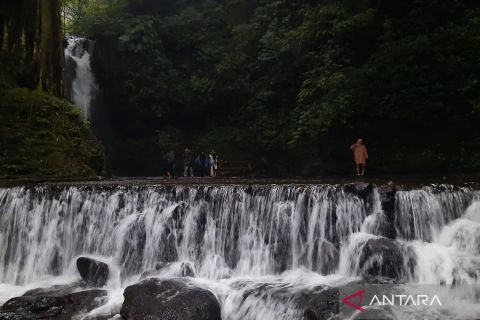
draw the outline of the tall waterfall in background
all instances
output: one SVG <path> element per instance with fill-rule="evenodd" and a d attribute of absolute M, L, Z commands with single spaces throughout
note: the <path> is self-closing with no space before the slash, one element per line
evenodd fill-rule
<path fill-rule="evenodd" d="M 295 304 L 298 297 L 316 296 L 319 286 L 335 287 L 347 283 L 383 276 L 395 278 L 406 286 L 421 284 L 444 286 L 475 285 L 480 275 L 480 194 L 476 190 L 442 187 L 396 192 L 394 210 L 383 210 L 379 189 L 371 185 L 359 191 L 339 185 L 307 186 L 285 185 L 233 186 L 149 186 L 21 187 L 0 189 L 0 304 L 7 298 L 33 287 L 40 282 L 54 284 L 62 279 L 76 277 L 74 264 L 77 257 L 87 255 L 107 262 L 114 271 L 111 276 L 108 307 L 118 311 L 123 301 L 123 288 L 137 281 L 142 273 L 153 269 L 160 263 L 171 263 L 159 276 L 175 276 L 184 264 L 192 267 L 195 284 L 213 291 L 220 301 L 223 320 L 291 320 L 308 319 L 298 314 Z M 455 299 L 446 298 L 448 314 L 441 314 L 442 319 L 459 319 L 467 312 L 480 313 L 480 308 L 464 307 Z M 471 299 L 478 305 L 478 292 L 463 292 Z M 428 319 L 430 310 L 422 310 Z"/>
<path fill-rule="evenodd" d="M 68 45 L 65 50 L 65 57 L 67 69 L 67 78 L 70 78 L 71 82 L 71 93 L 70 98 L 73 103 L 79 107 L 85 120 L 90 120 L 91 114 L 91 109 L 98 87 L 93 73 L 91 69 L 91 51 L 93 50 L 93 46 L 92 42 L 84 38 L 68 38 Z"/>

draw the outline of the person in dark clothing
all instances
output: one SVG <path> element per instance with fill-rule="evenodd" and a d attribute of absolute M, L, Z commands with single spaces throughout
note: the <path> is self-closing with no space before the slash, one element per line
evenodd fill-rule
<path fill-rule="evenodd" d="M 196 164 L 198 168 L 199 175 L 202 177 L 209 176 L 209 170 L 210 168 L 209 163 L 209 159 L 205 152 L 201 152 L 197 157 L 196 162 Z"/>
<path fill-rule="evenodd" d="M 191 176 L 189 177 L 193 177 L 194 176 L 193 171 L 193 155 L 191 150 L 187 148 L 186 147 L 184 154 L 184 177 Z"/>
<path fill-rule="evenodd" d="M 165 154 L 163 158 L 164 159 L 165 167 L 165 171 L 166 175 L 170 178 L 175 176 L 175 154 L 173 150 L 171 150 Z"/>
<path fill-rule="evenodd" d="M 202 152 L 195 157 L 194 165 L 195 163 L 194 172 L 196 176 L 198 176 L 202 177 L 209 176 L 209 172 L 210 168 L 209 163 L 209 159 L 205 152 Z"/>

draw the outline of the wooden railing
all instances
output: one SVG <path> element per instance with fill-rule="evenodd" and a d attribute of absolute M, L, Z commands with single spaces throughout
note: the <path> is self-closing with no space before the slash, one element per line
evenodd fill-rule
<path fill-rule="evenodd" d="M 220 161 L 217 172 L 217 177 L 250 177 L 252 174 L 252 164 L 248 161 Z"/>

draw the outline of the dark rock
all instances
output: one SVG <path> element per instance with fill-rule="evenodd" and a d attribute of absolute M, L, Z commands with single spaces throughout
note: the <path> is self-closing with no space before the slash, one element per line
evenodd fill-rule
<path fill-rule="evenodd" d="M 23 296 L 63 296 L 72 293 L 76 291 L 81 291 L 87 288 L 88 284 L 82 280 L 70 284 L 62 285 L 55 285 L 51 287 L 47 288 L 39 288 L 26 291 Z"/>
<path fill-rule="evenodd" d="M 311 288 L 299 287 L 293 287 L 289 284 L 271 283 L 257 283 L 249 281 L 237 281 L 231 285 L 238 290 L 243 291 L 243 306 L 237 312 L 237 317 L 240 318 L 244 317 L 251 312 L 247 300 L 256 301 L 264 301 L 268 305 L 286 306 L 285 312 L 288 310 L 292 319 L 311 320 L 335 319 L 331 317 L 338 314 L 339 306 L 339 292 L 338 288 L 332 288 L 324 286 L 316 286 Z M 282 310 L 277 311 L 282 313 Z"/>
<path fill-rule="evenodd" d="M 125 278 L 135 274 L 138 274 L 141 270 L 142 262 L 146 240 L 146 234 L 145 223 L 144 219 L 137 218 L 134 222 L 130 224 L 129 229 L 125 233 L 122 240 L 123 242 L 122 248 L 123 248 L 120 259 L 122 262 L 121 270 L 121 274 L 122 278 Z"/>
<path fill-rule="evenodd" d="M 106 302 L 108 293 L 104 290 L 90 290 L 73 293 L 63 296 L 23 296 L 10 299 L 0 308 L 0 319 L 56 319 L 65 320 L 74 318 L 74 317 L 94 309 Z"/>
<path fill-rule="evenodd" d="M 62 271 L 62 261 L 60 251 L 61 250 L 57 247 L 54 254 L 52 259 L 50 263 L 50 268 L 51 272 L 55 275 L 60 275 Z"/>
<path fill-rule="evenodd" d="M 321 241 L 315 243 L 312 259 L 314 263 L 313 265 L 313 269 L 319 271 L 322 275 L 333 274 L 338 267 L 339 259 L 339 251 L 332 242 L 325 241 Z"/>
<path fill-rule="evenodd" d="M 64 308 L 62 312 L 62 318 L 67 319 L 73 319 L 72 315 L 81 313 L 85 313 L 94 309 L 102 305 L 107 301 L 108 297 L 108 292 L 104 290 L 96 289 L 97 290 L 92 290 L 77 292 L 70 294 L 65 296 L 66 303 Z"/>
<path fill-rule="evenodd" d="M 130 320 L 156 319 L 173 320 L 221 320 L 221 313 L 220 306 L 214 294 L 210 291 L 193 286 L 186 281 L 178 279 L 161 280 L 155 278 L 151 278 L 131 286 L 127 287 L 124 293 L 125 300 L 121 309 L 121 315 L 123 319 Z"/>
<path fill-rule="evenodd" d="M 382 205 L 382 209 L 385 214 L 389 217 L 394 217 L 395 213 L 395 207 L 396 193 L 402 189 L 401 187 L 397 185 L 392 182 L 390 182 L 386 185 L 382 185 L 379 189 L 380 196 Z"/>
<path fill-rule="evenodd" d="M 344 191 L 350 193 L 357 195 L 361 198 L 365 200 L 367 200 L 375 188 L 376 187 L 372 184 L 358 182 L 360 183 L 353 183 L 344 185 L 343 188 Z"/>
<path fill-rule="evenodd" d="M 155 269 L 151 270 L 148 270 L 142 273 L 140 280 L 143 280 L 150 277 L 154 277 L 159 275 L 164 271 L 169 268 L 175 268 L 174 263 L 166 262 L 160 262 L 155 265 Z M 178 272 L 174 272 L 174 273 L 169 275 L 175 277 L 195 277 L 194 267 L 189 263 L 181 263 Z"/>
<path fill-rule="evenodd" d="M 95 286 L 102 287 L 108 282 L 109 276 L 109 268 L 107 264 L 90 258 L 84 257 L 79 257 L 76 262 L 77 268 L 82 278 L 89 284 Z"/>
<path fill-rule="evenodd" d="M 0 308 L 0 319 L 2 319 L 4 311 L 7 312 L 11 315 L 19 315 L 25 319 L 42 318 L 57 318 L 61 314 L 66 302 L 63 297 L 35 296 L 24 296 L 10 299 Z"/>
<path fill-rule="evenodd" d="M 392 239 L 396 239 L 396 231 L 395 226 L 393 220 L 388 217 L 387 215 L 382 212 L 374 213 L 366 219 L 375 217 L 370 226 L 368 228 L 368 232 L 378 236 L 380 236 Z"/>
<path fill-rule="evenodd" d="M 383 231 L 381 235 L 392 239 L 396 239 L 396 230 L 394 226 L 395 221 L 396 203 L 396 193 L 402 190 L 402 188 L 390 181 L 387 185 L 382 185 L 379 189 L 381 201 L 382 210 L 385 216 L 385 225 L 382 227 Z"/>
<path fill-rule="evenodd" d="M 181 268 L 181 276 L 184 277 L 195 277 L 195 273 L 193 269 L 191 264 L 187 263 L 182 263 Z"/>
<path fill-rule="evenodd" d="M 303 320 L 319 320 L 330 319 L 339 313 L 339 292 L 338 288 L 317 288 L 310 292 L 308 291 L 302 292 L 294 299 L 296 308 L 301 311 L 301 315 L 303 316 Z"/>
<path fill-rule="evenodd" d="M 398 244 L 393 240 L 385 238 L 369 239 L 363 247 L 359 259 L 359 266 L 364 276 L 371 277 L 385 277 L 395 279 L 401 279 L 405 274 L 403 256 Z"/>

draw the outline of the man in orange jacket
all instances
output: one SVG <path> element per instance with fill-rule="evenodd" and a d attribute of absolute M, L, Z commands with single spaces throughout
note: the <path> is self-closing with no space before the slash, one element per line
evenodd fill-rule
<path fill-rule="evenodd" d="M 355 164 L 356 164 L 357 175 L 359 176 L 363 176 L 365 170 L 366 162 L 368 159 L 368 153 L 362 139 L 358 139 L 356 143 L 351 146 L 351 150 L 353 151 Z"/>

